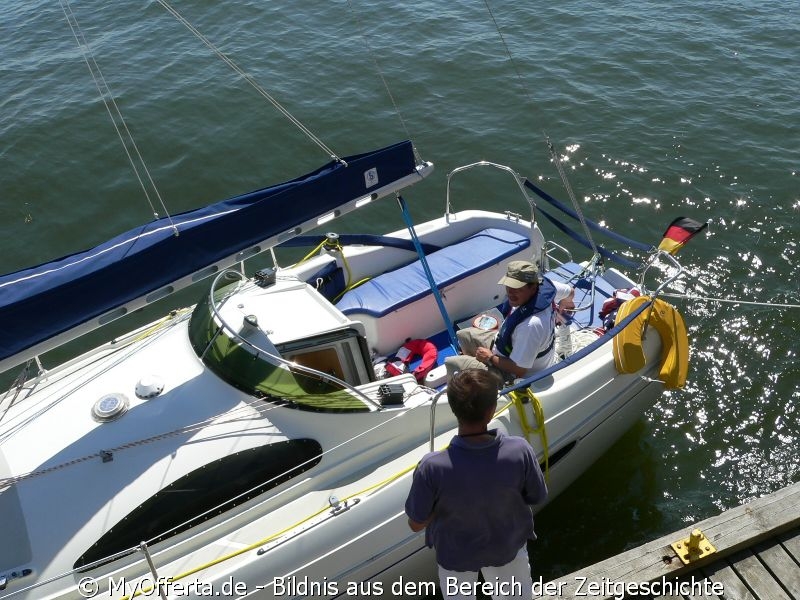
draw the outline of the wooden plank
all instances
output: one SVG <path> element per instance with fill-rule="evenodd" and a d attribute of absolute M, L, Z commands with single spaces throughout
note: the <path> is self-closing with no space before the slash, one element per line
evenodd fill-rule
<path fill-rule="evenodd" d="M 683 596 L 673 591 L 671 593 L 659 595 L 660 596 L 653 596 L 653 600 L 685 600 L 684 596 Z"/>
<path fill-rule="evenodd" d="M 667 592 L 660 595 L 646 596 L 655 600 L 730 600 L 735 597 L 724 596 L 709 592 L 709 586 L 704 583 L 705 577 L 698 575 L 690 577 L 685 577 L 671 580 L 667 579 L 657 582 L 658 587 L 654 588 L 659 592 L 665 590 Z M 641 597 L 637 594 L 630 597 Z M 740 600 L 738 597 L 734 600 Z"/>
<path fill-rule="evenodd" d="M 783 546 L 798 564 L 800 564 L 800 528 L 792 532 L 788 532 L 779 536 L 778 538 Z"/>
<path fill-rule="evenodd" d="M 733 568 L 746 583 L 758 600 L 792 600 L 786 592 L 762 563 L 750 550 L 746 549 L 737 553 L 730 557 L 730 562 Z"/>
<path fill-rule="evenodd" d="M 777 539 L 756 545 L 751 549 L 766 567 L 788 592 L 793 598 L 800 598 L 800 567 Z"/>
<path fill-rule="evenodd" d="M 586 584 L 581 582 L 589 581 L 601 585 L 602 581 L 625 582 L 642 582 L 653 581 L 664 577 L 671 578 L 683 575 L 738 551 L 748 546 L 800 526 L 800 482 L 773 493 L 705 520 L 685 530 L 674 533 L 643 545 L 569 575 L 559 578 L 558 582 L 563 582 L 561 598 L 580 597 L 579 587 L 586 591 Z M 717 549 L 717 553 L 685 566 L 675 555 L 669 544 L 674 541 L 687 537 L 693 528 L 700 528 Z M 595 594 L 593 598 L 613 598 L 613 592 Z M 541 598 L 558 598 L 555 596 L 542 596 Z"/>
<path fill-rule="evenodd" d="M 702 569 L 703 574 L 711 580 L 722 584 L 724 591 L 724 598 L 734 600 L 756 600 L 750 591 L 742 580 L 726 560 L 722 560 Z"/>
<path fill-rule="evenodd" d="M 726 590 L 721 589 L 725 586 L 715 586 L 712 589 L 708 584 L 708 578 L 703 576 L 700 572 L 695 571 L 692 577 L 683 577 L 682 579 L 687 585 L 685 589 L 684 598 L 687 600 L 724 600 L 729 597 Z M 719 594 L 713 592 L 712 590 L 719 587 Z"/>

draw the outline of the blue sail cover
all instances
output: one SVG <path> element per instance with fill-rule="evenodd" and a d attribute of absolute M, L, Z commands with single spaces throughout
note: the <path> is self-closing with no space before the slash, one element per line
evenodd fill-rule
<path fill-rule="evenodd" d="M 34 346 L 203 269 L 256 244 L 274 242 L 275 237 L 407 176 L 417 173 L 411 142 L 406 141 L 376 151 L 344 158 L 347 167 L 336 160 L 309 174 L 287 182 L 234 197 L 199 209 L 160 219 L 121 235 L 92 249 L 0 277 L 0 362 Z M 180 233 L 175 236 L 173 224 Z"/>

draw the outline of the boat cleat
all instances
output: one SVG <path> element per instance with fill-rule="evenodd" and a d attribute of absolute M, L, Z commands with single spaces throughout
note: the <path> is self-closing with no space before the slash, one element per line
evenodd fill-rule
<path fill-rule="evenodd" d="M 357 498 L 351 500 L 345 499 L 344 501 L 340 501 L 336 495 L 331 495 L 329 498 L 329 502 L 332 509 L 331 514 L 332 516 L 336 516 L 342 513 L 347 511 L 354 506 L 359 503 L 360 500 Z"/>
<path fill-rule="evenodd" d="M 705 557 L 716 552 L 715 548 L 705 536 L 700 529 L 694 529 L 688 538 L 685 538 L 672 543 L 671 546 L 683 563 L 687 564 Z"/>

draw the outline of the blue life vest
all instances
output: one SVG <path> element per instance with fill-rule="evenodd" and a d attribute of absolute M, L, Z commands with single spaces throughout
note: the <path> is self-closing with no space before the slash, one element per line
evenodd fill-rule
<path fill-rule="evenodd" d="M 553 306 L 556 293 L 556 288 L 547 278 L 543 278 L 536 295 L 532 299 L 509 314 L 511 307 L 507 299 L 501 307 L 501 313 L 506 317 L 495 340 L 495 345 L 506 357 L 510 356 L 513 347 L 512 336 L 514 329 L 522 322 L 531 316 Z M 548 352 L 553 343 L 552 339 L 543 353 Z M 543 356 L 542 351 L 536 357 Z"/>

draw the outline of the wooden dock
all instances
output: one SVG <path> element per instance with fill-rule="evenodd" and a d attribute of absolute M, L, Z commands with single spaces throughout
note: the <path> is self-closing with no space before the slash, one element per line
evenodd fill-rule
<path fill-rule="evenodd" d="M 694 600 L 703 598 L 725 600 L 800 600 L 800 482 L 774 493 L 727 511 L 689 527 L 550 582 L 534 582 L 534 594 L 538 599 L 589 598 L 597 599 L 648 598 L 659 600 Z M 693 529 L 699 529 L 717 551 L 704 557 L 691 559 L 688 565 L 680 560 L 671 544 L 688 537 Z"/>

